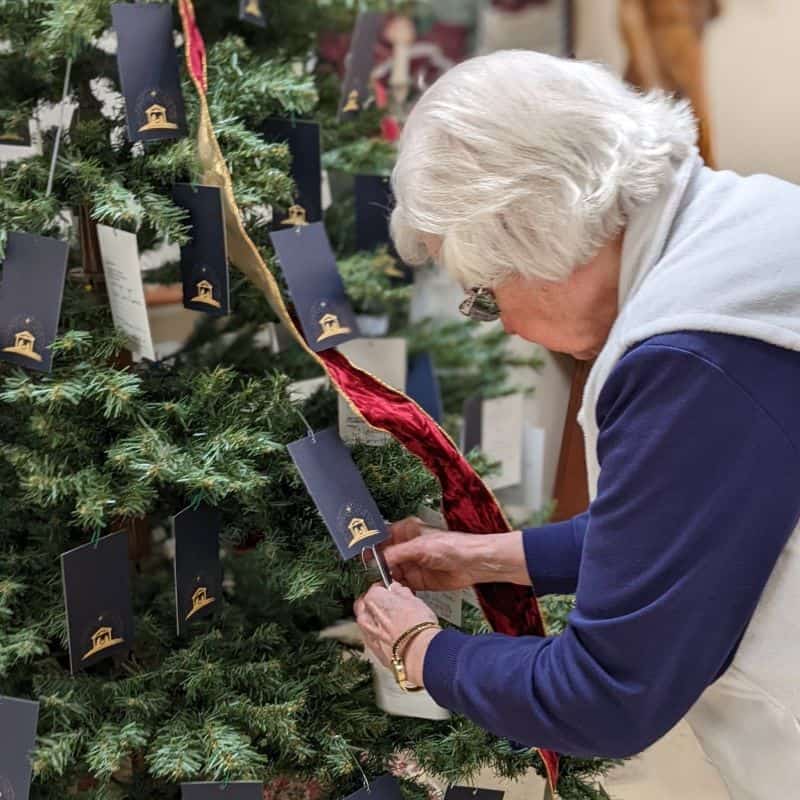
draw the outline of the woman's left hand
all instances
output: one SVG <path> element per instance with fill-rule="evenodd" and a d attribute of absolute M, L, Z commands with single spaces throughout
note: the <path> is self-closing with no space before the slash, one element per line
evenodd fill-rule
<path fill-rule="evenodd" d="M 357 622 L 362 632 L 365 643 L 385 666 L 390 666 L 392 646 L 401 634 L 418 623 L 429 621 L 439 624 L 436 615 L 425 603 L 414 595 L 411 590 L 394 581 L 388 591 L 382 584 L 375 584 L 355 602 L 354 607 Z M 439 629 L 426 629 L 415 636 L 405 650 L 403 659 L 408 680 L 417 685 L 422 686 L 424 658 L 427 647 L 433 637 L 438 633 Z"/>

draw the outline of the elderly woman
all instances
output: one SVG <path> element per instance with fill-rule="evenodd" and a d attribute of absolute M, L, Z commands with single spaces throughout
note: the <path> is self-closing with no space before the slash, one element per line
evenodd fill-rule
<path fill-rule="evenodd" d="M 461 310 L 479 319 L 500 319 L 507 332 L 581 359 L 597 358 L 587 383 L 580 419 L 585 434 L 591 501 L 589 511 L 566 522 L 492 536 L 438 531 L 421 537 L 419 520 L 396 523 L 384 554 L 396 581 L 390 590 L 375 585 L 355 605 L 367 645 L 388 665 L 393 643 L 420 622 L 434 623 L 401 640 L 400 653 L 409 681 L 425 687 L 439 704 L 517 742 L 582 756 L 626 756 L 643 750 L 686 716 L 734 798 L 789 798 L 800 794 L 800 542 L 796 531 L 800 500 L 800 188 L 768 176 L 743 177 L 706 168 L 695 150 L 696 126 L 688 105 L 659 93 L 639 94 L 598 66 L 511 50 L 471 60 L 451 70 L 428 90 L 407 120 L 394 177 L 393 235 L 402 258 L 416 263 L 430 257 L 452 273 L 468 294 Z M 489 581 L 532 584 L 538 595 L 575 592 L 577 602 L 564 635 L 552 638 L 470 635 L 436 626 L 436 617 L 412 590 L 451 589 Z"/>

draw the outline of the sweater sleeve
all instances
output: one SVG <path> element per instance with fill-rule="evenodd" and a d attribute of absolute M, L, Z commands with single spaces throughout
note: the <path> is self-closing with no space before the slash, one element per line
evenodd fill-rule
<path fill-rule="evenodd" d="M 590 515 L 586 512 L 565 521 L 522 530 L 522 534 L 527 570 L 531 578 L 535 593 L 539 596 L 550 594 L 575 594 L 584 539 Z"/>
<path fill-rule="evenodd" d="M 434 637 L 425 656 L 424 683 L 437 702 L 497 734 L 524 744 L 580 756 L 622 757 L 639 752 L 670 729 L 729 664 L 774 565 L 798 518 L 798 454 L 780 426 L 745 390 L 717 366 L 686 350 L 644 343 L 620 360 L 606 383 L 598 405 L 600 478 L 597 497 L 589 509 L 574 610 L 565 633 L 555 638 L 472 635 L 447 629 Z"/>

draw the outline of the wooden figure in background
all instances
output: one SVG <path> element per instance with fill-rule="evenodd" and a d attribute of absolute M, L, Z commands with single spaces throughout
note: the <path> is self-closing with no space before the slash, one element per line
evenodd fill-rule
<path fill-rule="evenodd" d="M 699 149 L 707 165 L 714 166 L 708 103 L 703 66 L 702 37 L 706 24 L 720 14 L 719 0 L 620 0 L 619 17 L 622 35 L 629 52 L 629 64 L 624 79 L 644 89 L 660 87 L 689 99 L 699 122 Z"/>

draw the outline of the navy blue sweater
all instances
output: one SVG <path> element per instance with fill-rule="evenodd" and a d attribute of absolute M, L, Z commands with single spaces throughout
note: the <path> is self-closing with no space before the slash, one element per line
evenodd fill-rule
<path fill-rule="evenodd" d="M 621 757 L 637 753 L 666 733 L 730 664 L 771 571 L 800 514 L 800 354 L 746 338 L 717 334 L 685 332 L 653 337 L 628 351 L 605 382 L 598 404 L 600 478 L 597 495 L 588 512 L 565 522 L 523 531 L 527 564 L 537 594 L 577 593 L 567 630 L 559 637 L 470 636 L 451 628 L 435 635 L 426 654 L 423 683 L 439 704 L 466 716 L 488 730 L 521 743 L 575 755 Z"/>

